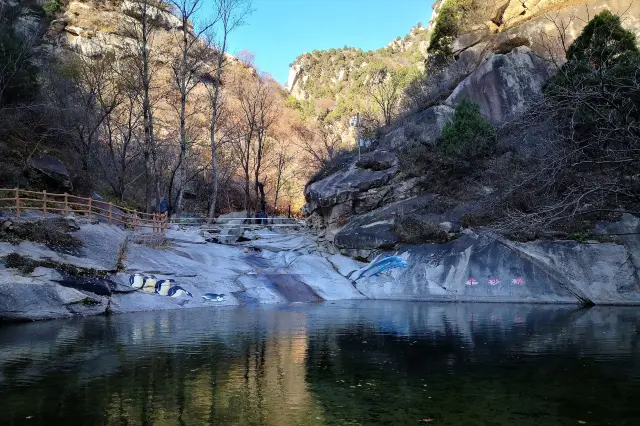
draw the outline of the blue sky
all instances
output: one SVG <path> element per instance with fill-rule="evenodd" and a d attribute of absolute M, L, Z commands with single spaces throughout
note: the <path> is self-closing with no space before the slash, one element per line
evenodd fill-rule
<path fill-rule="evenodd" d="M 253 0 L 253 13 L 247 20 L 247 25 L 236 30 L 230 37 L 230 53 L 234 54 L 244 49 L 254 52 L 257 67 L 262 71 L 270 73 L 280 82 L 285 84 L 288 74 L 288 66 L 298 55 L 317 49 L 339 48 L 345 45 L 365 50 L 376 49 L 384 46 L 397 36 L 404 36 L 415 23 L 421 22 L 426 26 L 431 16 L 432 0 Z"/>

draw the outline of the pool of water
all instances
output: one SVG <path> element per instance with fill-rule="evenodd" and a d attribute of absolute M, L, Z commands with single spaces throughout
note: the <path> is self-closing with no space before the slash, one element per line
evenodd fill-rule
<path fill-rule="evenodd" d="M 147 313 L 0 326 L 0 425 L 402 425 L 640 425 L 640 309 L 604 307 L 580 310 L 562 306 L 487 304 L 444 304 L 364 301 L 268 307 L 202 309 Z"/>

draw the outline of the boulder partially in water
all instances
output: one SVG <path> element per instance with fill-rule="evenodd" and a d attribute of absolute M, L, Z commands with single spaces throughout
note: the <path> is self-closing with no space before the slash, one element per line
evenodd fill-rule
<path fill-rule="evenodd" d="M 356 287 L 371 299 L 428 300 L 483 302 L 569 303 L 590 304 L 640 304 L 640 287 L 636 270 L 625 245 L 612 243 L 582 244 L 571 241 L 540 241 L 528 243 L 516 243 L 492 235 L 467 232 L 463 237 L 445 244 L 428 244 L 406 247 L 394 252 L 403 256 L 409 265 L 408 269 L 399 269 L 367 279 L 357 280 Z"/>

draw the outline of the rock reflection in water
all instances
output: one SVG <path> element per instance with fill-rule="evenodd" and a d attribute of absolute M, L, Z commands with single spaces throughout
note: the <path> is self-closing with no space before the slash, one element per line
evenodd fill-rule
<path fill-rule="evenodd" d="M 638 424 L 640 412 L 635 403 L 640 394 L 640 356 L 638 350 L 640 314 L 635 308 L 597 308 L 586 310 L 558 306 L 479 304 L 441 304 L 365 301 L 281 307 L 227 308 L 160 312 L 0 326 L 0 396 L 3 402 L 0 418 L 1 425 L 96 424 L 195 424 L 255 425 L 328 424 L 415 424 L 419 419 L 434 418 L 440 424 L 575 424 L 579 420 L 594 424 Z"/>

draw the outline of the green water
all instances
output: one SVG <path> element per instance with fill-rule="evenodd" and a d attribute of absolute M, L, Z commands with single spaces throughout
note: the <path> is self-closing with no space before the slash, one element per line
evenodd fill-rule
<path fill-rule="evenodd" d="M 423 425 L 640 425 L 640 308 L 595 308 L 580 311 L 570 307 L 491 304 L 439 304 L 365 301 L 272 307 L 187 310 L 0 326 L 0 425 Z"/>

